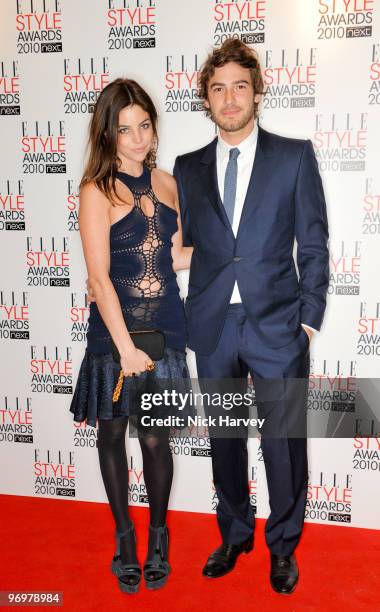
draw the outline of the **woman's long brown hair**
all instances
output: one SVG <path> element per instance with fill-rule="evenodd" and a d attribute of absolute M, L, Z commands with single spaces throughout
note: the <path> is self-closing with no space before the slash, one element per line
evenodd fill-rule
<path fill-rule="evenodd" d="M 80 185 L 80 189 L 86 184 L 93 181 L 103 194 L 110 200 L 112 204 L 117 204 L 114 200 L 116 195 L 115 182 L 118 169 L 117 145 L 119 113 L 123 108 L 133 105 L 137 105 L 147 112 L 151 120 L 154 134 L 157 142 L 157 111 L 150 97 L 144 89 L 134 80 L 118 78 L 107 85 L 101 93 L 95 105 L 89 128 L 88 149 L 88 158 Z M 150 169 L 155 168 L 156 146 L 148 154 L 144 162 Z"/>

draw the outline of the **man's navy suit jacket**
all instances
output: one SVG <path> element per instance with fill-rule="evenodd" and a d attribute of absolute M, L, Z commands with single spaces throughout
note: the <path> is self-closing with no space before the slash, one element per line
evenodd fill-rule
<path fill-rule="evenodd" d="M 215 349 L 222 330 L 234 285 L 236 280 L 248 318 L 258 336 L 268 347 L 279 348 L 291 342 L 299 332 L 301 322 L 319 330 L 324 316 L 329 277 L 328 226 L 324 193 L 316 159 L 311 141 L 286 138 L 270 133 L 259 127 L 256 154 L 236 239 L 227 217 L 218 189 L 216 163 L 217 138 L 201 149 L 177 157 L 174 168 L 179 194 L 184 245 L 194 247 L 190 270 L 188 297 L 185 304 L 189 347 L 200 354 L 207 355 Z M 295 238 L 298 246 L 297 253 L 298 279 L 293 254 Z"/>

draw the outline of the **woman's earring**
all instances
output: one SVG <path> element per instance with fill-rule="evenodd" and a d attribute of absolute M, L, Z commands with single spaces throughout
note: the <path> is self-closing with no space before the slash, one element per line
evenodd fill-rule
<path fill-rule="evenodd" d="M 151 147 L 149 155 L 150 159 L 150 163 L 153 168 L 156 167 L 156 161 L 158 145 L 158 139 L 156 135 L 153 140 L 152 147 Z"/>

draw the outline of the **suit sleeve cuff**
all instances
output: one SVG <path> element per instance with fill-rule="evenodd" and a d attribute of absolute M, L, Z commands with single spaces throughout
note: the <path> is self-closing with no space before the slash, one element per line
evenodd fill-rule
<path fill-rule="evenodd" d="M 319 330 L 317 330 L 314 328 L 306 324 L 302 323 L 301 324 L 302 326 L 307 328 L 311 330 L 315 333 L 319 333 Z"/>

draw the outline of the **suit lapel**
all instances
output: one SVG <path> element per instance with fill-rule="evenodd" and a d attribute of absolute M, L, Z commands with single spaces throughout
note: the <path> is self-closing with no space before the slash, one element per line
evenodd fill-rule
<path fill-rule="evenodd" d="M 258 204 L 263 198 L 268 187 L 271 174 L 271 167 L 275 160 L 275 152 L 271 144 L 270 134 L 259 127 L 257 144 L 254 162 L 243 207 L 237 234 L 236 238 L 238 238 L 240 233 L 249 220 L 249 218 L 254 212 Z"/>
<path fill-rule="evenodd" d="M 263 198 L 268 187 L 272 169 L 274 170 L 276 157 L 270 133 L 267 132 L 259 126 L 258 131 L 258 138 L 254 162 L 250 179 L 244 203 L 240 221 L 236 238 L 237 239 L 242 229 L 247 223 L 250 217 L 259 203 Z M 222 201 L 219 193 L 217 177 L 216 155 L 217 137 L 206 147 L 201 159 L 200 168 L 200 178 L 202 182 L 205 194 L 222 222 L 235 240 L 235 238 Z"/>
<path fill-rule="evenodd" d="M 231 234 L 233 235 L 232 229 L 229 221 L 219 192 L 217 176 L 216 153 L 217 138 L 215 138 L 207 147 L 201 159 L 200 170 L 200 178 L 203 184 L 205 194 L 222 222 Z"/>

